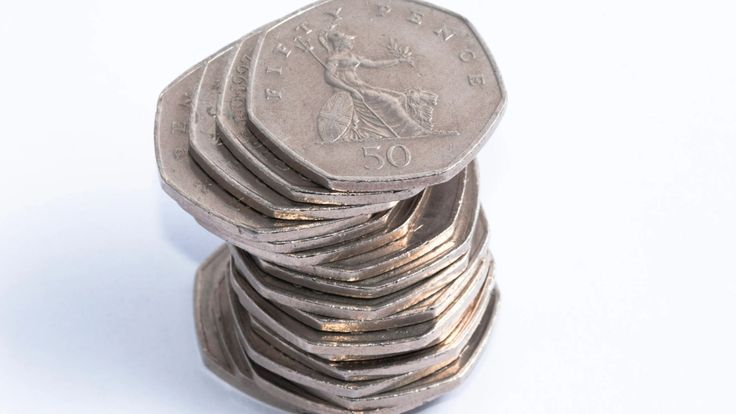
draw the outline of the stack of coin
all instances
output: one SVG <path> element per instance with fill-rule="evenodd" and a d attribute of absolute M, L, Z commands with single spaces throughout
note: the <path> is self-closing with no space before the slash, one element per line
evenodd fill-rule
<path fill-rule="evenodd" d="M 505 91 L 492 57 L 472 27 L 463 17 L 423 2 L 406 0 L 371 1 L 327 0 L 308 7 L 243 37 L 190 69 L 165 89 L 159 100 L 156 125 L 156 152 L 164 190 L 202 225 L 228 243 L 202 265 L 197 274 L 195 298 L 197 328 L 204 361 L 210 369 L 237 388 L 265 402 L 289 411 L 317 413 L 369 412 L 402 413 L 429 402 L 456 386 L 469 372 L 484 345 L 494 317 L 498 297 L 488 245 L 488 227 L 478 199 L 479 186 L 474 157 L 490 135 L 505 105 Z"/>

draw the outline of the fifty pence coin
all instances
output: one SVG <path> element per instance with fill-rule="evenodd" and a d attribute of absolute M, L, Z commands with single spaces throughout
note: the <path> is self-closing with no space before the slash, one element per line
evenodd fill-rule
<path fill-rule="evenodd" d="M 477 177 L 474 164 L 471 165 L 450 181 L 436 186 L 434 194 L 445 194 L 429 203 L 431 207 L 423 218 L 417 222 L 413 230 L 403 238 L 371 251 L 337 261 L 312 265 L 296 262 L 278 263 L 283 266 L 322 278 L 349 281 L 358 281 L 377 276 L 412 262 L 416 262 L 443 244 L 459 242 L 470 234 L 479 214 L 478 191 Z M 456 239 L 455 235 L 463 235 Z M 425 260 L 432 260 L 430 256 Z"/>
<path fill-rule="evenodd" d="M 251 320 L 253 328 L 271 344 L 284 353 L 306 365 L 327 375 L 349 381 L 360 381 L 391 376 L 400 375 L 434 366 L 443 366 L 458 358 L 463 349 L 477 338 L 478 327 L 488 327 L 493 321 L 497 304 L 500 298 L 497 289 L 494 289 L 490 302 L 477 302 L 475 309 L 471 311 L 473 316 L 464 320 L 453 328 L 452 332 L 443 342 L 421 350 L 402 355 L 387 357 L 380 360 L 352 361 L 330 361 L 308 353 L 291 344 L 265 325 L 260 323 L 256 318 Z"/>
<path fill-rule="evenodd" d="M 155 142 L 156 154 L 162 185 L 165 191 L 198 221 L 208 223 L 208 227 L 221 236 L 225 233 L 231 240 L 247 242 L 278 241 L 294 240 L 325 235 L 352 227 L 370 220 L 370 214 L 337 220 L 313 221 L 297 221 L 277 220 L 263 215 L 243 204 L 219 187 L 189 156 L 189 125 L 192 101 L 196 89 L 204 69 L 204 64 L 199 64 L 176 80 L 162 92 L 158 104 L 155 133 Z"/>
<path fill-rule="evenodd" d="M 285 197 L 268 186 L 237 160 L 223 144 L 217 132 L 215 119 L 224 70 L 234 48 L 227 48 L 213 57 L 206 63 L 199 87 L 193 100 L 190 136 L 190 154 L 207 173 L 225 189 L 244 203 L 265 215 L 279 219 L 296 220 L 330 219 L 350 217 L 384 211 L 392 207 L 394 203 L 388 203 L 348 206 L 336 206 L 320 205 L 296 202 Z"/>
<path fill-rule="evenodd" d="M 231 276 L 231 284 L 238 296 L 241 303 L 252 316 L 268 326 L 289 342 L 308 353 L 318 355 L 327 360 L 338 361 L 370 359 L 408 352 L 431 346 L 445 339 L 455 325 L 465 318 L 471 317 L 468 312 L 475 300 L 482 284 L 478 283 L 469 285 L 466 292 L 448 309 L 435 320 L 401 329 L 376 332 L 355 333 L 348 335 L 318 331 L 305 325 L 282 311 L 264 299 L 233 269 Z"/>
<path fill-rule="evenodd" d="M 453 13 L 419 1 L 394 0 L 387 10 L 372 2 L 333 0 L 323 2 L 286 18 L 267 29 L 258 44 L 251 70 L 247 102 L 248 122 L 264 143 L 291 166 L 312 180 L 331 189 L 347 191 L 385 191 L 424 187 L 446 181 L 458 173 L 471 161 L 488 138 L 503 110 L 506 98 L 501 78 L 488 49 L 467 20 Z"/>
<path fill-rule="evenodd" d="M 455 271 L 455 269 L 464 269 L 470 259 L 467 254 L 473 244 L 479 245 L 481 240 L 486 240 L 488 236 L 487 223 L 482 210 L 477 221 L 473 221 L 468 233 L 456 232 L 451 240 L 443 244 L 416 260 L 374 277 L 358 281 L 345 281 L 319 278 L 267 262 L 258 258 L 254 258 L 262 270 L 268 274 L 292 284 L 325 293 L 354 298 L 379 298 L 408 287 L 428 278 L 441 271 Z"/>

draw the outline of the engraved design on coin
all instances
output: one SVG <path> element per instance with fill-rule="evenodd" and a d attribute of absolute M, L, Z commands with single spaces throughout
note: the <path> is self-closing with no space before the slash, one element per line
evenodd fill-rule
<path fill-rule="evenodd" d="M 505 107 L 505 90 L 492 56 L 472 25 L 461 16 L 418 0 L 323 0 L 266 29 L 255 47 L 246 100 L 247 124 L 265 146 L 295 170 L 317 184 L 337 191 L 372 192 L 404 190 L 445 182 L 464 168 L 488 139 Z"/>
<path fill-rule="evenodd" d="M 460 134 L 456 131 L 440 131 L 433 128 L 433 110 L 438 103 L 439 97 L 436 93 L 419 88 L 406 90 L 402 92 L 376 86 L 364 81 L 358 73 L 358 68 L 375 69 L 390 68 L 404 63 L 415 68 L 415 61 L 413 51 L 409 46 L 401 46 L 396 39 L 391 39 L 386 48 L 391 57 L 382 59 L 373 59 L 359 55 L 354 52 L 354 36 L 337 29 L 337 19 L 332 26 L 318 35 L 319 42 L 327 54 L 326 59 L 320 58 L 308 37 L 300 36 L 295 39 L 297 48 L 311 55 L 325 70 L 325 81 L 335 89 L 335 93 L 325 102 L 317 117 L 318 132 L 323 143 L 376 141 L 388 139 L 404 139 L 434 136 L 456 136 Z M 310 29 L 304 31 L 306 35 L 313 33 Z"/>

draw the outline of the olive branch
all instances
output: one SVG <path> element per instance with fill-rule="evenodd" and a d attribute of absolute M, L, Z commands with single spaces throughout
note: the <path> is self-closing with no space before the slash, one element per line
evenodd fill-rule
<path fill-rule="evenodd" d="M 386 47 L 390 55 L 398 59 L 406 61 L 413 69 L 415 66 L 415 57 L 412 49 L 408 46 L 401 46 L 395 38 L 390 40 L 389 44 Z"/>

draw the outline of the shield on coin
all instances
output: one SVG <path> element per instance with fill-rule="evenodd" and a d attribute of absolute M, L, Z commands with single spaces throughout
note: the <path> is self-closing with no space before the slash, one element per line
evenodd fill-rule
<path fill-rule="evenodd" d="M 346 92 L 337 92 L 328 99 L 322 107 L 318 116 L 317 125 L 320 136 L 325 143 L 337 142 L 347 131 L 352 121 L 354 108 L 351 96 Z"/>

